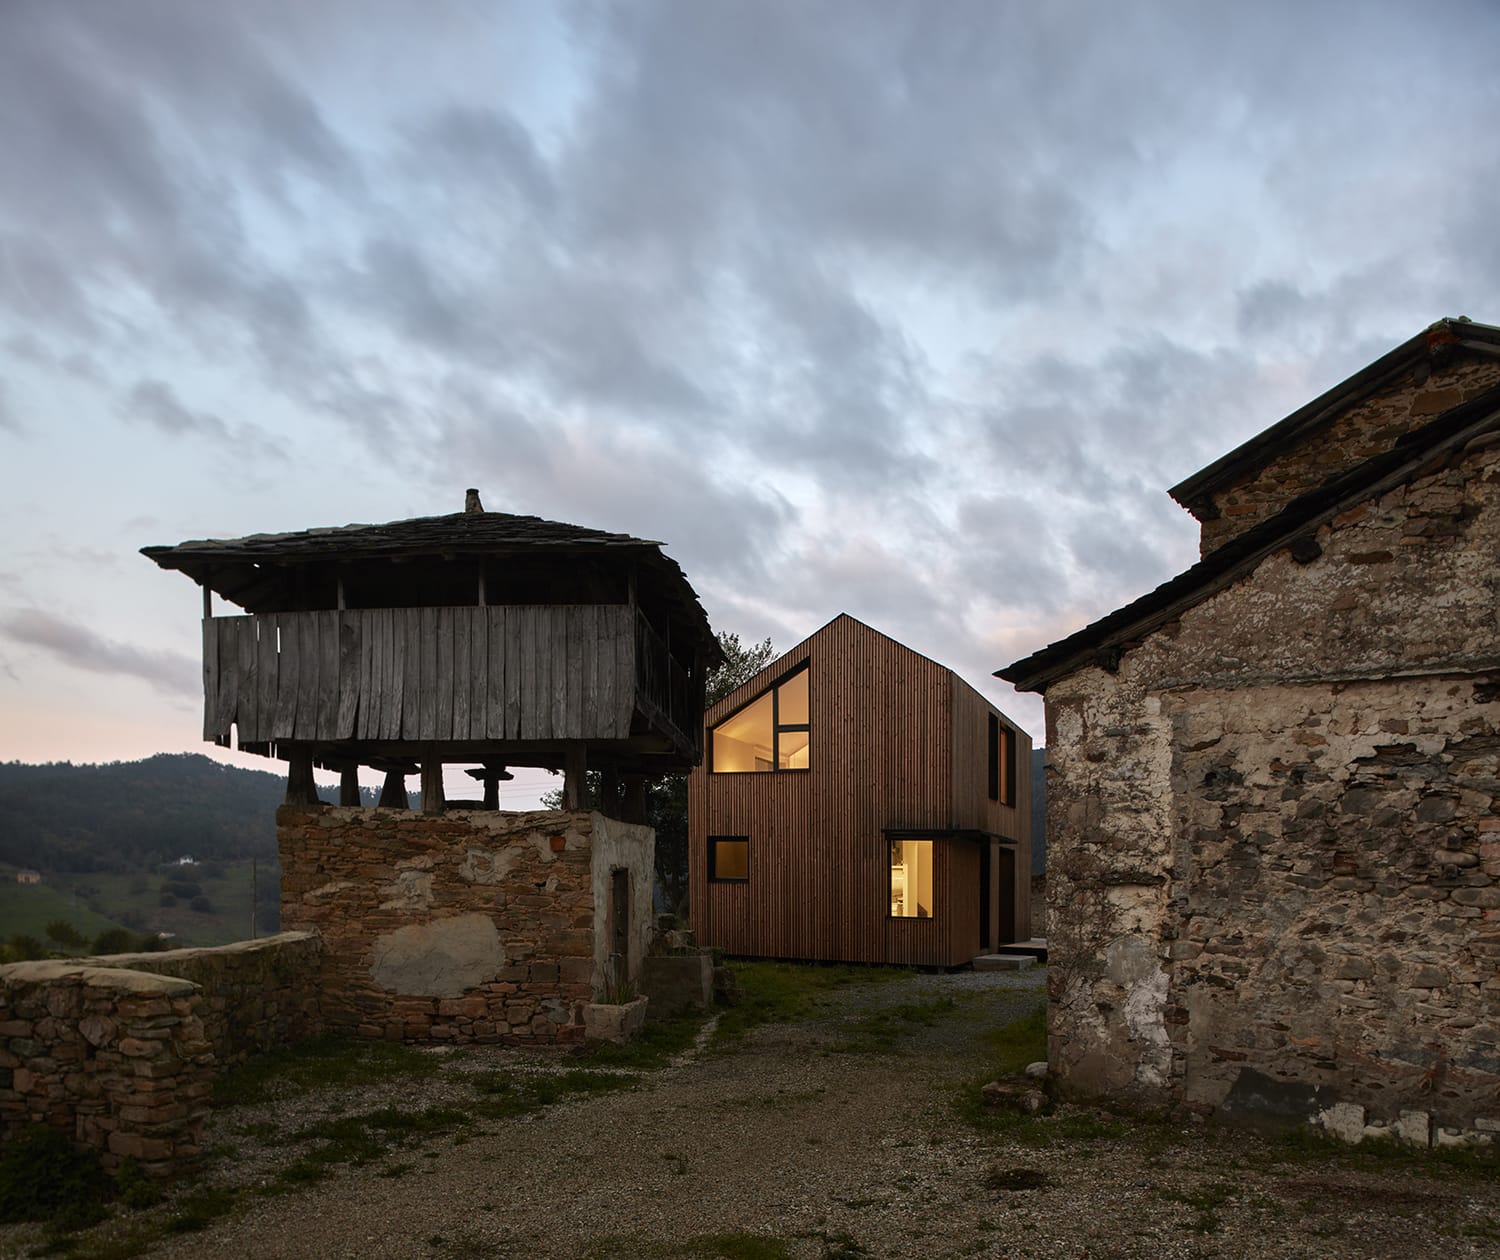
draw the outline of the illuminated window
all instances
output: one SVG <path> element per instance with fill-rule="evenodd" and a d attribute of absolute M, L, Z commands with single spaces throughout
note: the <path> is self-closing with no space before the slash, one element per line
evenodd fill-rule
<path fill-rule="evenodd" d="M 711 882 L 746 882 L 748 878 L 748 838 L 743 836 L 715 836 L 708 839 L 708 877 Z"/>
<path fill-rule="evenodd" d="M 989 799 L 1008 806 L 1015 806 L 1016 736 L 1014 731 L 1001 723 L 996 715 L 990 714 L 988 718 L 988 791 Z"/>
<path fill-rule="evenodd" d="M 810 737 L 808 671 L 803 668 L 717 725 L 712 732 L 711 768 L 716 773 L 761 772 L 808 769 L 810 762 Z"/>
<path fill-rule="evenodd" d="M 929 840 L 892 840 L 891 845 L 890 874 L 890 912 L 893 917 L 933 918 L 933 880 L 934 842 Z"/>

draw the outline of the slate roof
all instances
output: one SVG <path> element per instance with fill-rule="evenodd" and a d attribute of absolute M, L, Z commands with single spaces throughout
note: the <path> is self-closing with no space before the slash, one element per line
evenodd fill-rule
<path fill-rule="evenodd" d="M 1294 447 L 1329 424 L 1351 406 L 1382 389 L 1424 361 L 1429 361 L 1456 347 L 1500 357 L 1500 328 L 1461 317 L 1442 319 L 1227 454 L 1172 487 L 1167 493 L 1200 520 L 1211 520 L 1216 515 L 1211 496 L 1256 471 L 1284 451 Z"/>
<path fill-rule="evenodd" d="M 1417 476 L 1435 459 L 1455 452 L 1479 435 L 1500 430 L 1500 386 L 1476 398 L 1449 410 L 1425 426 L 1402 437 L 1392 450 L 1379 454 L 1291 501 L 1284 509 L 1233 538 L 1188 569 L 1137 600 L 995 673 L 1021 690 L 1044 691 L 1049 683 L 1091 663 L 1114 668 L 1120 652 L 1251 571 L 1268 555 L 1288 545 L 1311 544 L 1314 531 L 1333 516 Z"/>
<path fill-rule="evenodd" d="M 381 524 L 353 524 L 273 534 L 256 534 L 237 539 L 190 540 L 173 546 L 147 546 L 141 552 L 163 567 L 192 572 L 215 562 L 243 560 L 288 562 L 396 556 L 413 557 L 460 551 L 493 554 L 540 548 L 593 550 L 608 547 L 660 549 L 662 542 L 526 516 L 486 511 L 414 518 Z"/>

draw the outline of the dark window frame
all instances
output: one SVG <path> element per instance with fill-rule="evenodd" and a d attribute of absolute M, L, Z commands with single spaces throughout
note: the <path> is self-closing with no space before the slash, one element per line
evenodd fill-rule
<path fill-rule="evenodd" d="M 999 802 L 1001 798 L 1001 739 L 999 718 L 995 713 L 989 713 L 987 722 L 988 732 L 988 799 L 993 802 Z"/>
<path fill-rule="evenodd" d="M 708 772 L 712 774 L 805 774 L 811 770 L 811 722 L 791 724 L 782 724 L 779 720 L 779 689 L 800 673 L 808 673 L 808 706 L 810 719 L 812 699 L 810 661 L 803 661 L 719 719 L 707 732 L 707 750 Z M 720 770 L 714 764 L 714 733 L 721 726 L 748 708 L 762 700 L 768 693 L 772 699 L 772 756 L 770 770 Z M 779 747 L 782 732 L 807 732 L 809 736 L 809 767 L 781 767 Z"/>
<path fill-rule="evenodd" d="M 745 884 L 749 882 L 750 859 L 750 847 L 748 835 L 712 835 L 707 837 L 707 870 L 708 882 L 724 884 Z M 736 842 L 745 844 L 745 876 L 719 876 L 717 870 L 718 844 L 721 842 Z"/>
<path fill-rule="evenodd" d="M 937 922 L 938 883 L 937 874 L 939 851 L 938 844 L 940 836 L 915 834 L 899 832 L 885 832 L 886 919 L 893 923 L 921 923 L 932 924 Z M 910 842 L 930 844 L 933 873 L 932 907 L 929 915 L 897 915 L 890 910 L 894 872 L 892 860 L 892 851 L 895 844 Z"/>

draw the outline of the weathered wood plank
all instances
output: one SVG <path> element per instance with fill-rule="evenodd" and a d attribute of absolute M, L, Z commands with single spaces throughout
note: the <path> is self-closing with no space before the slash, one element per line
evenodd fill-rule
<path fill-rule="evenodd" d="M 551 629 L 545 651 L 548 658 L 551 677 L 550 732 L 554 737 L 566 737 L 569 723 L 568 713 L 569 631 L 572 607 L 555 607 L 550 609 Z"/>
<path fill-rule="evenodd" d="M 514 610 L 519 614 L 521 623 L 518 641 L 518 667 L 520 671 L 519 718 L 519 734 L 521 739 L 534 739 L 539 737 L 539 725 L 537 709 L 538 683 L 537 658 L 538 626 L 538 610 L 532 606 L 523 606 Z"/>
<path fill-rule="evenodd" d="M 238 697 L 239 656 L 236 629 L 237 618 L 215 618 L 218 637 L 219 689 L 215 736 L 217 740 L 226 740 L 236 717 Z"/>
<path fill-rule="evenodd" d="M 404 679 L 404 644 L 400 617 L 396 610 L 384 610 L 386 658 L 384 668 L 384 692 L 382 706 L 382 730 L 384 738 L 396 739 L 401 737 L 403 727 Z"/>
<path fill-rule="evenodd" d="M 247 742 L 254 742 L 257 737 L 259 692 L 257 668 L 258 664 L 257 641 L 258 623 L 255 617 L 235 618 L 239 677 L 238 684 L 237 725 L 238 743 L 242 749 Z"/>
<path fill-rule="evenodd" d="M 257 672 L 259 692 L 256 739 L 260 743 L 267 743 L 275 738 L 274 730 L 278 699 L 279 654 L 278 649 L 278 618 L 270 613 L 259 617 L 259 632 L 257 642 Z"/>
<path fill-rule="evenodd" d="M 487 642 L 488 622 L 487 611 L 482 606 L 467 610 L 470 629 L 469 655 L 468 724 L 462 736 L 475 740 L 484 740 L 487 723 L 485 712 L 488 696 L 488 657 Z"/>
<path fill-rule="evenodd" d="M 377 738 L 379 703 L 378 695 L 380 610 L 369 610 L 360 614 L 362 622 L 358 682 L 359 694 L 355 725 L 355 736 L 361 740 Z"/>
<path fill-rule="evenodd" d="M 457 619 L 449 608 L 434 608 L 430 610 L 435 647 L 434 739 L 449 740 L 453 738 L 453 725 L 455 692 L 458 680 L 456 672 L 457 640 Z"/>
<path fill-rule="evenodd" d="M 342 740 L 355 738 L 357 717 L 362 693 L 361 665 L 363 654 L 361 650 L 362 628 L 366 620 L 360 613 L 344 611 L 337 614 L 338 646 L 339 653 L 337 711 L 334 738 Z"/>
<path fill-rule="evenodd" d="M 437 638 L 435 609 L 427 607 L 417 610 L 418 637 L 417 646 L 419 664 L 418 713 L 418 738 L 429 740 L 436 738 L 437 712 Z"/>
<path fill-rule="evenodd" d="M 598 606 L 589 606 L 584 619 L 580 659 L 578 668 L 581 685 L 580 721 L 591 736 L 599 730 L 598 675 L 599 641 L 605 610 Z"/>
<path fill-rule="evenodd" d="M 487 678 L 488 701 L 485 717 L 485 737 L 491 739 L 510 739 L 507 726 L 506 675 L 506 659 L 508 627 L 507 609 L 503 607 L 486 608 L 489 662 Z"/>
<path fill-rule="evenodd" d="M 336 609 L 312 613 L 318 628 L 319 648 L 319 682 L 316 727 L 318 740 L 334 740 L 338 724 L 340 660 L 339 614 Z"/>
<path fill-rule="evenodd" d="M 420 724 L 421 657 L 420 644 L 420 609 L 403 609 L 397 611 L 400 641 L 403 653 L 402 676 L 401 738 L 409 740 L 419 738 Z"/>
<path fill-rule="evenodd" d="M 634 614 L 629 613 L 621 618 L 619 630 L 615 638 L 616 653 L 613 686 L 614 737 L 623 738 L 629 735 L 635 707 L 638 666 L 637 657 L 639 649 L 636 642 Z"/>
<path fill-rule="evenodd" d="M 202 622 L 203 672 L 203 739 L 212 740 L 217 734 L 218 690 L 218 637 L 215 619 L 206 617 Z"/>
<path fill-rule="evenodd" d="M 520 738 L 520 717 L 524 687 L 522 673 L 523 640 L 525 631 L 525 610 L 518 607 L 505 608 L 504 654 L 505 714 L 505 739 Z"/>
<path fill-rule="evenodd" d="M 299 659 L 299 672 L 294 737 L 299 741 L 311 741 L 317 739 L 317 709 L 320 656 L 317 627 L 309 614 L 297 613 L 288 615 L 288 620 L 297 624 L 297 648 Z"/>
<path fill-rule="evenodd" d="M 293 615 L 278 616 L 279 644 L 277 674 L 277 696 L 272 737 L 276 740 L 294 739 L 297 702 L 300 688 L 301 654 L 299 650 L 300 640 L 298 619 Z"/>

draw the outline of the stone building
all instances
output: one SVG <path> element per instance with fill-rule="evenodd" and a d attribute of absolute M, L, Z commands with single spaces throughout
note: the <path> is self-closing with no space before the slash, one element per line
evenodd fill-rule
<path fill-rule="evenodd" d="M 1047 710 L 1051 1068 L 1068 1090 L 1234 1117 L 1316 1122 L 1351 1139 L 1392 1130 L 1417 1143 L 1487 1140 L 1500 1129 L 1500 511 L 1500 328 L 1445 319 L 1173 489 L 1202 525 L 1201 561 L 1141 599 L 998 673 L 1021 688 L 1045 693 Z"/>

